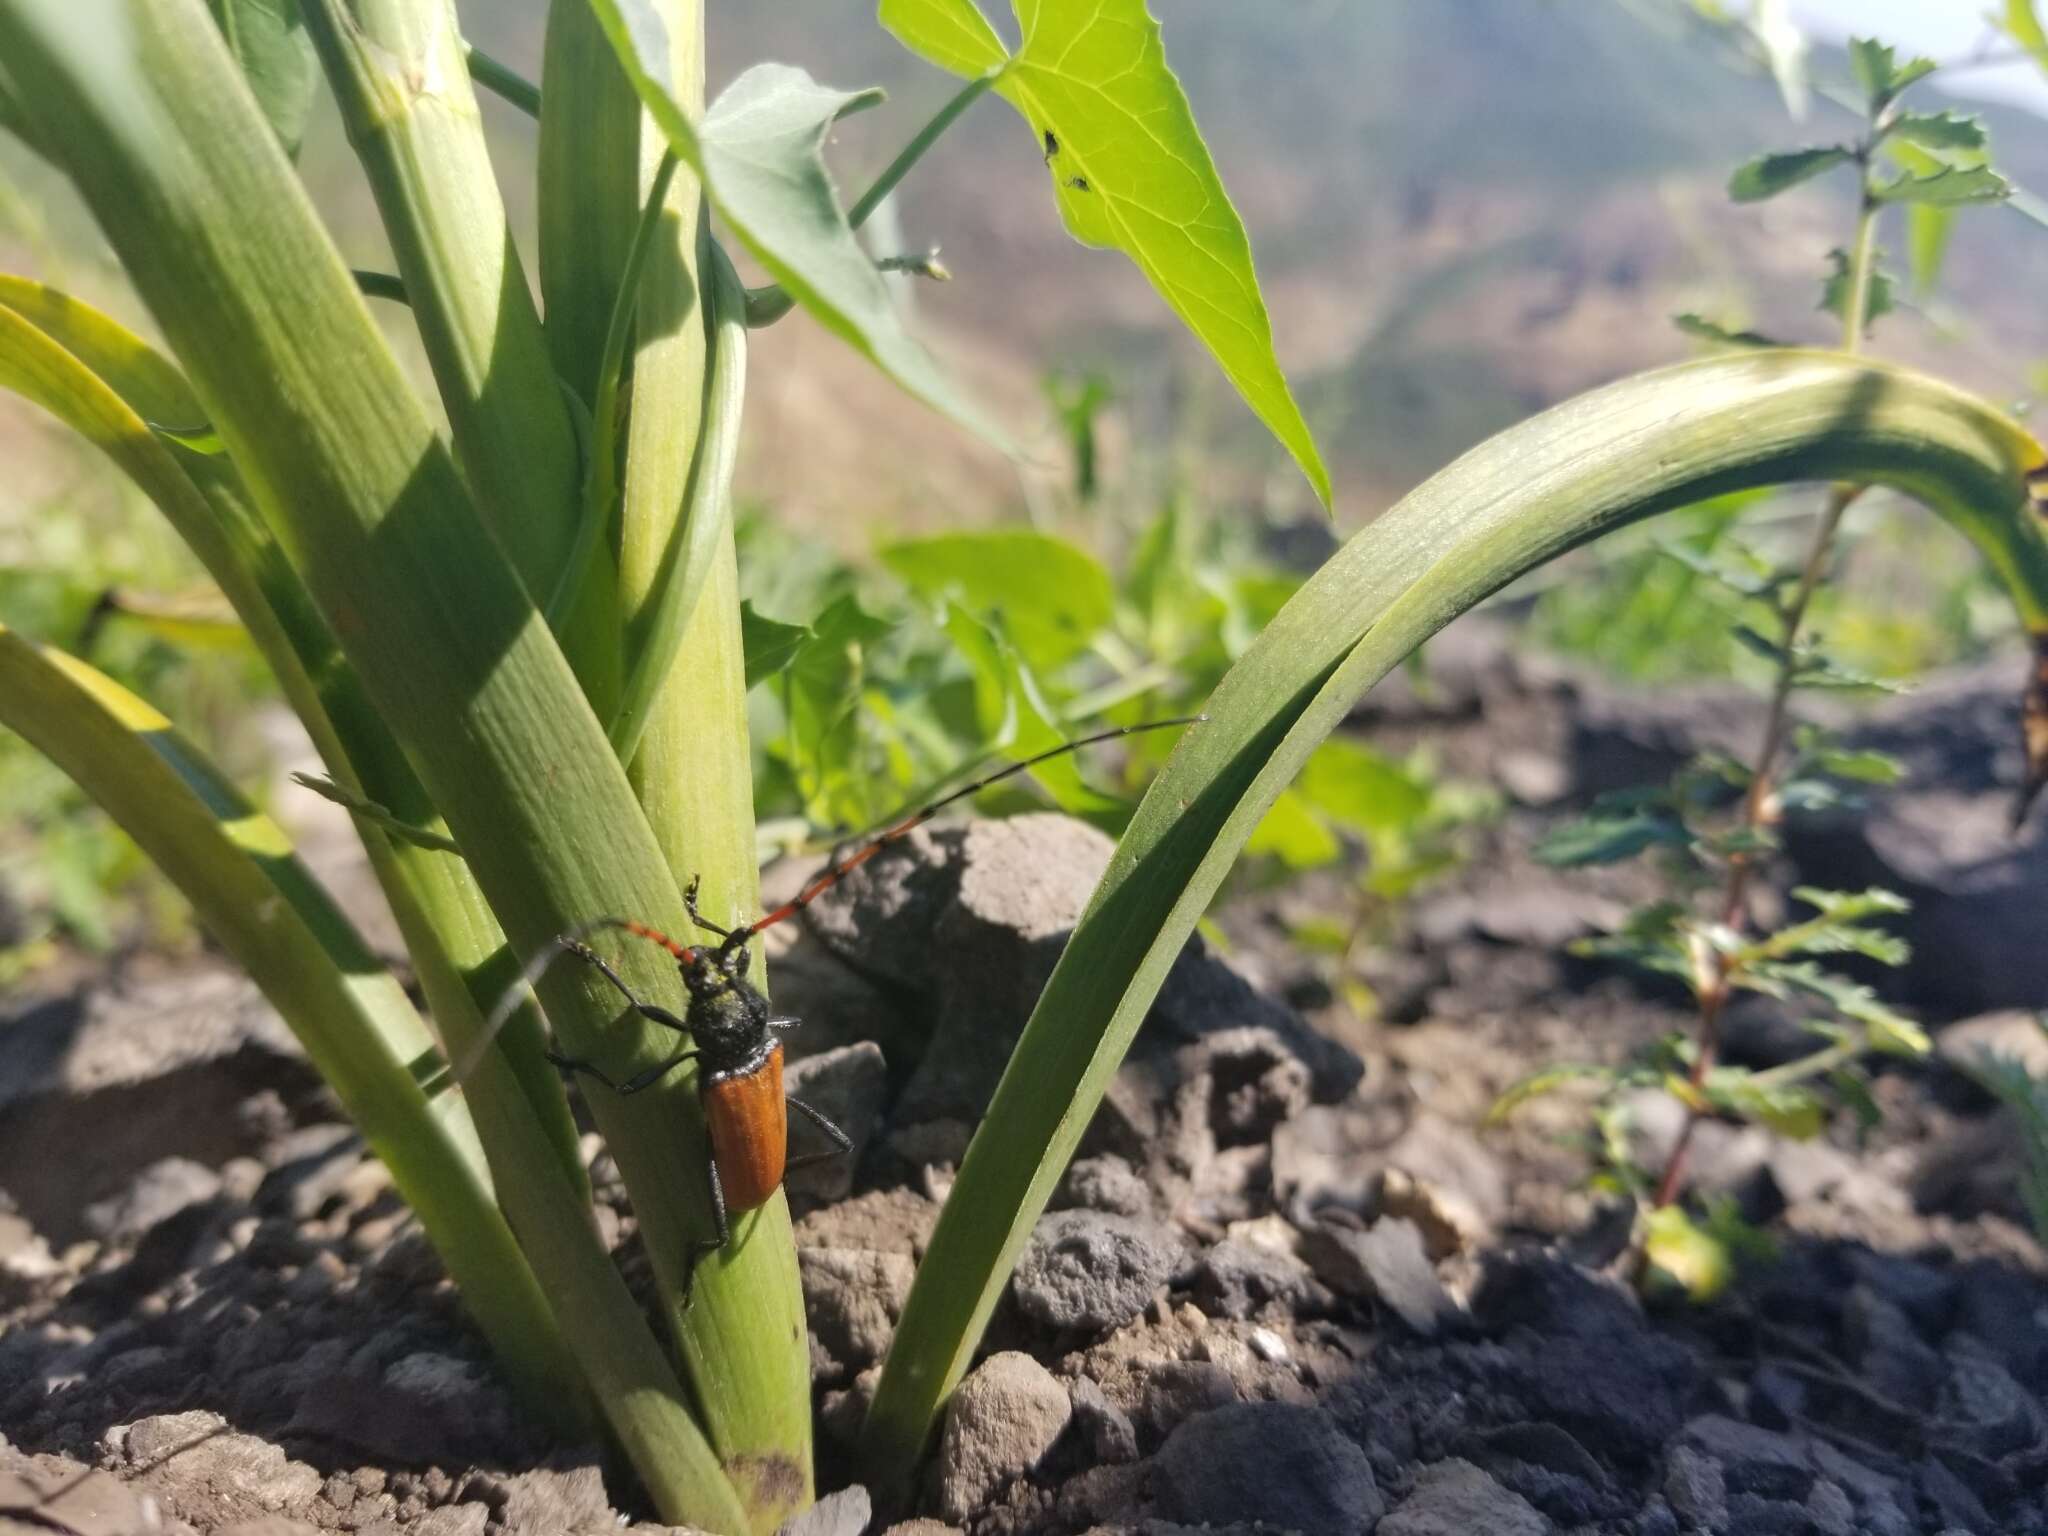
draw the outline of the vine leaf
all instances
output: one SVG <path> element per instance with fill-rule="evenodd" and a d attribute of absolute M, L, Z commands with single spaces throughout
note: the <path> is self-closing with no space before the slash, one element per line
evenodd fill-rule
<path fill-rule="evenodd" d="M 1015 452 L 1005 432 L 947 378 L 929 352 L 909 333 L 880 273 L 859 243 L 821 159 L 823 141 L 836 119 L 878 103 L 880 90 L 845 91 L 822 85 L 801 68 L 771 63 L 754 66 L 735 79 L 696 122 L 676 91 L 668 27 L 653 0 L 590 0 L 594 13 L 647 110 L 681 160 L 698 174 L 717 213 L 787 294 L 914 396 L 1005 453 Z"/>
<path fill-rule="evenodd" d="M 946 70 L 972 77 L 1001 69 L 995 89 L 1026 118 L 1053 182 L 1055 197 L 1068 231 L 1086 244 L 1123 250 L 1212 355 L 1249 405 L 1295 460 L 1326 507 L 1332 498 L 1328 472 L 1278 363 L 1247 235 L 1214 166 L 1181 85 L 1165 60 L 1159 27 L 1142 0 L 1012 0 L 1023 41 L 1012 56 L 972 0 L 880 0 L 880 22 L 914 52 Z"/>

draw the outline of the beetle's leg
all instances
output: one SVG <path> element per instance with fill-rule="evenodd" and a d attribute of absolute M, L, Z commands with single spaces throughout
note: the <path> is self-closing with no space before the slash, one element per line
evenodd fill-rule
<path fill-rule="evenodd" d="M 800 1027 L 804 1023 L 801 1019 L 793 1017 L 770 1017 L 764 1021 L 764 1028 L 779 1033 L 792 1031 Z"/>
<path fill-rule="evenodd" d="M 788 1159 L 785 1167 L 793 1169 L 849 1154 L 853 1148 L 853 1142 L 846 1132 L 815 1108 L 792 1096 L 787 1098 L 787 1104 L 807 1117 L 836 1144 L 833 1148 Z"/>
<path fill-rule="evenodd" d="M 561 947 L 594 967 L 620 992 L 635 1012 L 651 1021 L 682 1034 L 690 1032 L 687 1024 L 672 1012 L 644 1001 L 636 995 L 604 958 L 578 940 L 562 939 L 557 941 Z"/>
<path fill-rule="evenodd" d="M 732 938 L 732 930 L 707 919 L 699 911 L 697 899 L 701 884 L 701 875 L 694 875 L 686 886 L 684 897 L 686 911 L 693 924 L 724 939 Z"/>
<path fill-rule="evenodd" d="M 724 1193 L 715 1155 L 707 1160 L 707 1179 L 715 1236 L 692 1244 L 689 1265 L 682 1283 L 682 1303 L 686 1309 L 691 1303 L 697 1266 L 706 1257 L 723 1249 L 731 1236 Z"/>
<path fill-rule="evenodd" d="M 592 1063 L 550 1050 L 544 1053 L 549 1062 L 565 1072 L 582 1072 L 595 1078 L 619 1095 L 635 1094 L 659 1081 L 681 1063 L 697 1056 L 698 1050 L 690 1049 L 680 1052 L 620 1082 L 616 1081 Z"/>

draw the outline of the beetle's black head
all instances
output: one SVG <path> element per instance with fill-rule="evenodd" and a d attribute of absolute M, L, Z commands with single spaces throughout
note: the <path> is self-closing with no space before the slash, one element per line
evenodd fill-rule
<path fill-rule="evenodd" d="M 747 975 L 750 957 L 744 944 L 711 951 L 697 950 L 682 967 L 682 977 L 689 996 L 686 1021 L 710 1069 L 717 1070 L 753 1060 L 767 1034 L 768 1004 Z"/>

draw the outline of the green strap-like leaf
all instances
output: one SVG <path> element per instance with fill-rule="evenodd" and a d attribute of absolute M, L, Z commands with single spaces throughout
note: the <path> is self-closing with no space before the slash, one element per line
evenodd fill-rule
<path fill-rule="evenodd" d="M 1345 719 L 1360 696 L 1435 631 L 1523 573 L 1603 533 L 1649 515 L 1745 487 L 1801 480 L 1880 482 L 1921 497 L 1973 539 L 2005 581 L 2029 630 L 2048 633 L 2048 545 L 2021 478 L 2044 460 L 2041 447 L 1997 409 L 1923 376 L 1820 352 L 1787 349 L 1707 359 L 1612 385 L 1526 421 L 1466 454 L 1352 539 L 1297 593 L 1229 673 L 1145 797 L 1046 987 L 969 1150 L 920 1268 L 869 1413 L 860 1463 L 869 1478 L 900 1487 L 916 1463 L 943 1403 L 967 1366 L 1012 1267 L 1165 976 L 1253 830 L 1321 741 Z"/>
<path fill-rule="evenodd" d="M 1024 115 L 1044 156 L 1066 227 L 1080 241 L 1124 251 L 1211 353 L 1254 411 L 1292 455 L 1326 507 L 1332 498 L 1328 473 L 1276 359 L 1267 311 L 1258 286 L 1249 240 L 1211 159 L 1181 85 L 1166 62 L 1158 25 L 1142 0 L 1013 0 L 1023 41 L 1012 58 L 972 0 L 880 0 L 880 19 L 906 46 L 940 67 L 971 77 L 1001 67 L 996 89 Z"/>
<path fill-rule="evenodd" d="M 565 1425 L 579 1424 L 580 1395 L 561 1396 L 577 1379 L 541 1291 L 498 1209 L 465 1106 L 458 1100 L 429 1101 L 419 1086 L 415 1065 L 436 1059 L 436 1046 L 399 986 L 296 857 L 283 831 L 253 808 L 157 710 L 83 663 L 0 627 L 0 719 L 40 749 L 107 810 L 192 903 L 206 927 L 246 970 L 289 1024 L 413 1209 L 504 1361 L 523 1374 L 533 1401 L 559 1403 Z"/>

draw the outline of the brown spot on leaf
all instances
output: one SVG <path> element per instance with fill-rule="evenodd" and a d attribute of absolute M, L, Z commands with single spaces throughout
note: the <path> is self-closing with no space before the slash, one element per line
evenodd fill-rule
<path fill-rule="evenodd" d="M 795 1514 L 808 1502 L 811 1492 L 809 1480 L 803 1468 L 793 1458 L 773 1453 L 738 1454 L 725 1463 L 725 1470 L 749 1510 L 769 1510 L 781 1515 Z"/>

